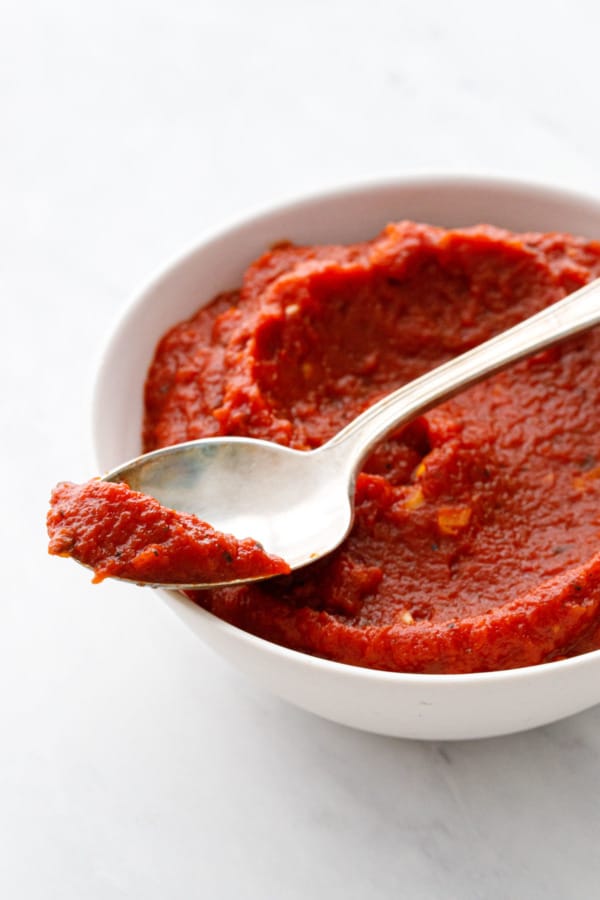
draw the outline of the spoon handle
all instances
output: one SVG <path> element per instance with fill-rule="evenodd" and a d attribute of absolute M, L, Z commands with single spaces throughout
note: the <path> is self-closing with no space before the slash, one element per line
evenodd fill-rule
<path fill-rule="evenodd" d="M 375 444 L 390 431 L 404 423 L 515 362 L 600 323 L 600 279 L 596 279 L 570 295 L 495 337 L 434 369 L 385 397 L 363 412 L 320 449 L 324 451 L 333 450 L 356 469 Z"/>

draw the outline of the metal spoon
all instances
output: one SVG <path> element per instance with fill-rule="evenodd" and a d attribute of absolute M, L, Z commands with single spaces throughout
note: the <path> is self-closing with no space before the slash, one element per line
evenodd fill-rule
<path fill-rule="evenodd" d="M 266 550 L 285 559 L 293 571 L 316 560 L 339 546 L 352 526 L 356 475 L 367 454 L 387 433 L 457 393 L 517 361 L 600 323 L 600 278 L 512 328 L 405 385 L 367 409 L 320 448 L 308 452 L 293 450 L 268 441 L 237 437 L 219 437 L 188 442 L 145 454 L 111 471 L 103 480 L 124 481 L 133 489 L 153 496 L 166 507 L 193 513 L 217 529 L 240 538 L 251 536 L 261 542 Z M 168 588 L 215 587 L 211 585 L 163 584 Z"/>

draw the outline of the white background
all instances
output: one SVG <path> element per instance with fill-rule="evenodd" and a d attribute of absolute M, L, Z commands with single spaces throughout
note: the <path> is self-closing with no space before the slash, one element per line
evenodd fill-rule
<path fill-rule="evenodd" d="M 354 732 L 304 714 L 255 689 L 187 632 L 153 593 L 115 584 L 92 587 L 83 568 L 47 556 L 44 520 L 50 487 L 62 477 L 80 481 L 93 474 L 89 404 L 94 362 L 111 323 L 128 298 L 168 259 L 222 221 L 307 191 L 369 177 L 420 172 L 494 173 L 531 178 L 600 195 L 598 2 L 444 2 L 208 0 L 55 0 L 51 2 L 0 2 L 0 238 L 3 591 L 0 603 L 0 896 L 14 900 L 78 900 L 232 898 L 587 898 L 597 897 L 600 878 L 600 708 L 528 734 L 465 744 L 403 742 Z"/>

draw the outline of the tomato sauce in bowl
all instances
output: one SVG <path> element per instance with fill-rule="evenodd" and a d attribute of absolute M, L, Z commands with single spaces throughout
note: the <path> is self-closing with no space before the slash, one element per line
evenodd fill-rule
<path fill-rule="evenodd" d="M 283 646 L 344 663 L 397 672 L 464 673 L 513 668 L 551 661 L 600 647 L 600 572 L 598 499 L 600 492 L 600 336 L 597 329 L 519 364 L 454 398 L 391 436 L 375 449 L 357 480 L 356 524 L 344 544 L 326 559 L 296 573 L 256 584 L 197 592 L 193 600 L 230 623 Z M 600 244 L 563 234 L 514 233 L 486 226 L 455 230 L 403 222 L 388 226 L 377 239 L 353 245 L 277 246 L 250 266 L 239 289 L 224 294 L 163 336 L 145 383 L 144 450 L 206 436 L 232 434 L 264 438 L 301 449 L 318 447 L 370 403 L 422 373 L 507 328 L 600 275 Z"/>

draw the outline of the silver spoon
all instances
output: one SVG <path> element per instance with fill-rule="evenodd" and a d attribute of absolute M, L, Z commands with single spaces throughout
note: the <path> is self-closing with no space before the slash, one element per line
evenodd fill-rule
<path fill-rule="evenodd" d="M 377 442 L 394 429 L 512 363 L 600 323 L 600 278 L 501 334 L 412 381 L 368 408 L 319 449 L 299 452 L 271 442 L 239 437 L 220 437 L 192 441 L 145 454 L 111 471 L 103 480 L 126 482 L 132 489 L 154 496 L 163 506 L 192 513 L 220 531 L 260 541 L 268 552 L 282 557 L 294 570 L 313 562 L 337 547 L 351 530 L 356 476 L 363 461 Z M 201 588 L 215 585 L 163 584 L 169 588 Z"/>

